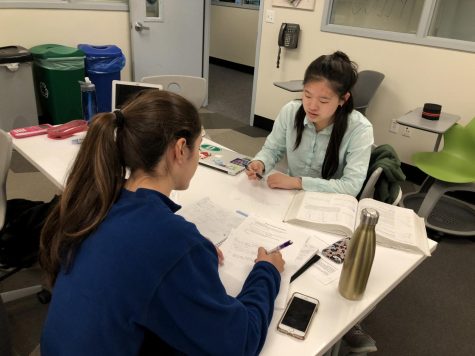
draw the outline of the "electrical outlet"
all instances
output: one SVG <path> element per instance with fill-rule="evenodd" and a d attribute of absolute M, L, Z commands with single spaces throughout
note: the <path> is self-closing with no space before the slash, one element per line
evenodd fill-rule
<path fill-rule="evenodd" d="M 392 118 L 390 127 L 389 131 L 393 133 L 397 134 L 399 129 L 399 125 L 396 120 L 397 119 L 393 119 Z"/>
<path fill-rule="evenodd" d="M 269 23 L 274 23 L 275 15 L 275 11 L 273 10 L 266 10 L 266 12 L 265 21 Z"/>
<path fill-rule="evenodd" d="M 404 127 L 402 134 L 402 135 L 406 137 L 410 137 L 411 136 L 411 132 L 410 128 L 406 126 L 407 127 Z"/>

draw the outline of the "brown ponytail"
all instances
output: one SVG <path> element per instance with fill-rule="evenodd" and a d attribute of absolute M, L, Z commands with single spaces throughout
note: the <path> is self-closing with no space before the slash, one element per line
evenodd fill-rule
<path fill-rule="evenodd" d="M 193 146 L 201 131 L 201 124 L 197 111 L 192 104 L 180 96 L 166 91 L 151 90 L 144 92 L 131 101 L 119 113 L 104 113 L 96 115 L 92 122 L 68 177 L 64 191 L 58 203 L 47 218 L 41 235 L 40 248 L 40 263 L 47 273 L 52 286 L 61 268 L 68 269 L 73 262 L 75 254 L 80 245 L 98 226 L 104 219 L 119 195 L 124 183 L 127 167 L 133 172 L 139 168 L 147 172 L 153 171 L 169 145 L 179 137 L 186 137 L 188 146 Z"/>

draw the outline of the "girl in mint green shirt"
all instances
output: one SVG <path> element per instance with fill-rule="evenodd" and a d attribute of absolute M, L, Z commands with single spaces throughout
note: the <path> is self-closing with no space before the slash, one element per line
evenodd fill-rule
<path fill-rule="evenodd" d="M 257 174 L 261 175 L 272 170 L 277 163 L 287 154 L 288 166 L 288 174 L 277 172 L 268 175 L 267 182 L 270 188 L 291 189 L 301 189 L 313 191 L 343 193 L 355 196 L 359 193 L 366 177 L 373 141 L 373 131 L 371 123 L 360 113 L 353 109 L 351 90 L 357 80 L 357 68 L 355 63 L 351 62 L 346 54 L 338 51 L 330 55 L 321 56 L 312 62 L 306 70 L 303 82 L 304 86 L 302 101 L 291 101 L 283 107 L 275 121 L 273 129 L 261 150 L 249 165 L 246 173 L 251 180 L 258 179 Z"/>

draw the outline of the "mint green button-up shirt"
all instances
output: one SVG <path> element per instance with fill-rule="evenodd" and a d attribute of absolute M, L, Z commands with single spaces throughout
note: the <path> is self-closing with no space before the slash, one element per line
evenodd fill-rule
<path fill-rule="evenodd" d="M 355 196 L 359 193 L 366 178 L 372 146 L 374 141 L 372 124 L 359 112 L 355 110 L 348 116 L 348 126 L 341 143 L 339 153 L 339 165 L 333 177 L 328 180 L 321 178 L 322 167 L 326 151 L 333 128 L 333 124 L 317 133 L 314 124 L 305 117 L 304 122 L 304 129 L 300 146 L 295 150 L 293 149 L 297 133 L 294 124 L 295 114 L 302 103 L 296 100 L 288 103 L 281 110 L 275 121 L 273 128 L 260 152 L 255 156 L 254 160 L 260 160 L 264 163 L 266 172 L 270 172 L 279 161 L 287 154 L 289 176 L 302 176 L 302 185 L 304 190 L 312 191 L 342 193 Z"/>

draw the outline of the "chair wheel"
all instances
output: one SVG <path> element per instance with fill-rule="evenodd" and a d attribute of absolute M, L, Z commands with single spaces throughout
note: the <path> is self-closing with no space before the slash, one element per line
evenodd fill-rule
<path fill-rule="evenodd" d="M 50 302 L 51 298 L 51 293 L 47 290 L 43 290 L 37 293 L 37 298 L 41 304 L 47 304 Z"/>

